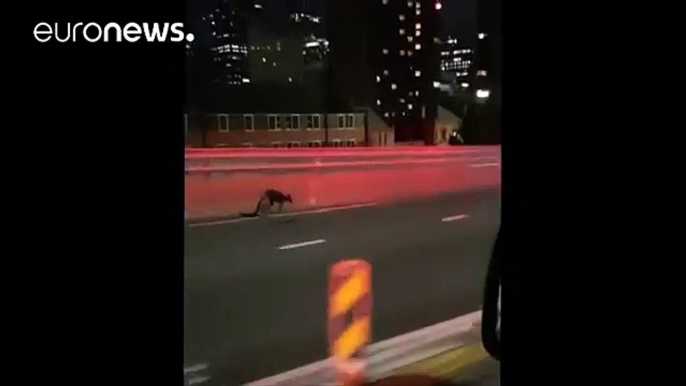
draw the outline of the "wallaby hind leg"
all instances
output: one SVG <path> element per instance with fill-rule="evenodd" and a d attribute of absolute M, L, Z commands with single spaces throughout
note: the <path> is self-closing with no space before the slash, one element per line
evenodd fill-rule
<path fill-rule="evenodd" d="M 270 214 L 272 213 L 272 209 L 274 204 L 274 202 L 264 202 L 267 204 L 266 207 L 266 211 L 269 215 Z"/>
<path fill-rule="evenodd" d="M 259 211 L 260 215 L 263 215 L 268 213 L 268 209 L 267 200 L 264 198 L 263 198 L 260 203 Z"/>

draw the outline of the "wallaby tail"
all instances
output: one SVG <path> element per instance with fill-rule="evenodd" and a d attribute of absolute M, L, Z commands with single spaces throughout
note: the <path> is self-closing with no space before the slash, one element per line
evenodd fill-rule
<path fill-rule="evenodd" d="M 249 213 L 242 213 L 244 212 L 239 213 L 239 217 L 258 217 L 260 208 L 265 198 L 263 195 L 258 201 L 258 202 L 254 211 L 255 212 Z"/>

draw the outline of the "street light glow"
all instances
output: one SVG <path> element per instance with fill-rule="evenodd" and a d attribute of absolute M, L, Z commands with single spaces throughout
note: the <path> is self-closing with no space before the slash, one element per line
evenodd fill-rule
<path fill-rule="evenodd" d="M 435 5 L 435 9 L 437 10 L 441 10 L 442 8 L 442 4 L 439 2 L 438 1 Z"/>

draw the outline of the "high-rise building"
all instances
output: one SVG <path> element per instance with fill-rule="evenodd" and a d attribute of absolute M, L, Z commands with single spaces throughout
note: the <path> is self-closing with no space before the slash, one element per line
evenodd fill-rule
<path fill-rule="evenodd" d="M 306 65 L 320 62 L 326 58 L 328 54 L 329 48 L 329 44 L 327 40 L 323 38 L 317 38 L 313 36 L 304 38 L 304 48 L 303 46 L 304 61 Z"/>
<path fill-rule="evenodd" d="M 432 86 L 439 77 L 440 43 L 438 36 L 441 26 L 442 0 L 330 0 L 328 11 L 330 54 L 331 104 L 357 107 L 370 106 L 389 124 L 394 126 L 396 141 L 421 141 L 432 143 L 434 139 L 434 128 L 437 111 L 437 90 Z"/>
<path fill-rule="evenodd" d="M 487 100 L 487 99 L 499 104 L 500 98 L 501 70 L 501 0 L 477 0 L 477 22 L 478 34 L 473 81 L 475 85 L 474 89 L 478 99 Z"/>
<path fill-rule="evenodd" d="M 470 76 L 474 53 L 472 48 L 467 47 L 454 37 L 449 37 L 443 41 L 441 52 L 441 80 L 454 85 L 468 84 Z"/>
<path fill-rule="evenodd" d="M 247 14 L 242 10 L 238 0 L 210 0 L 205 3 L 201 25 L 202 31 L 200 35 L 204 39 L 203 46 L 212 53 L 213 61 L 216 66 L 217 81 L 233 85 L 238 85 L 249 82 L 249 67 L 247 57 L 248 53 L 247 44 Z"/>

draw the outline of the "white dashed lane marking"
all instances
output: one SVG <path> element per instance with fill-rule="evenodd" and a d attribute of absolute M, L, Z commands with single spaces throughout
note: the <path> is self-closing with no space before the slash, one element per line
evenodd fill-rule
<path fill-rule="evenodd" d="M 459 214 L 461 215 L 457 215 L 443 218 L 442 221 L 443 222 L 448 222 L 460 220 L 470 217 L 466 214 Z"/>
<path fill-rule="evenodd" d="M 318 240 L 307 241 L 293 244 L 289 244 L 281 246 L 277 249 L 283 250 L 287 250 L 297 248 L 314 245 L 319 244 L 326 242 L 326 240 L 322 239 L 316 239 Z"/>
<path fill-rule="evenodd" d="M 207 363 L 200 363 L 195 365 L 186 367 L 184 369 L 184 374 L 193 373 L 207 369 L 208 367 Z"/>

